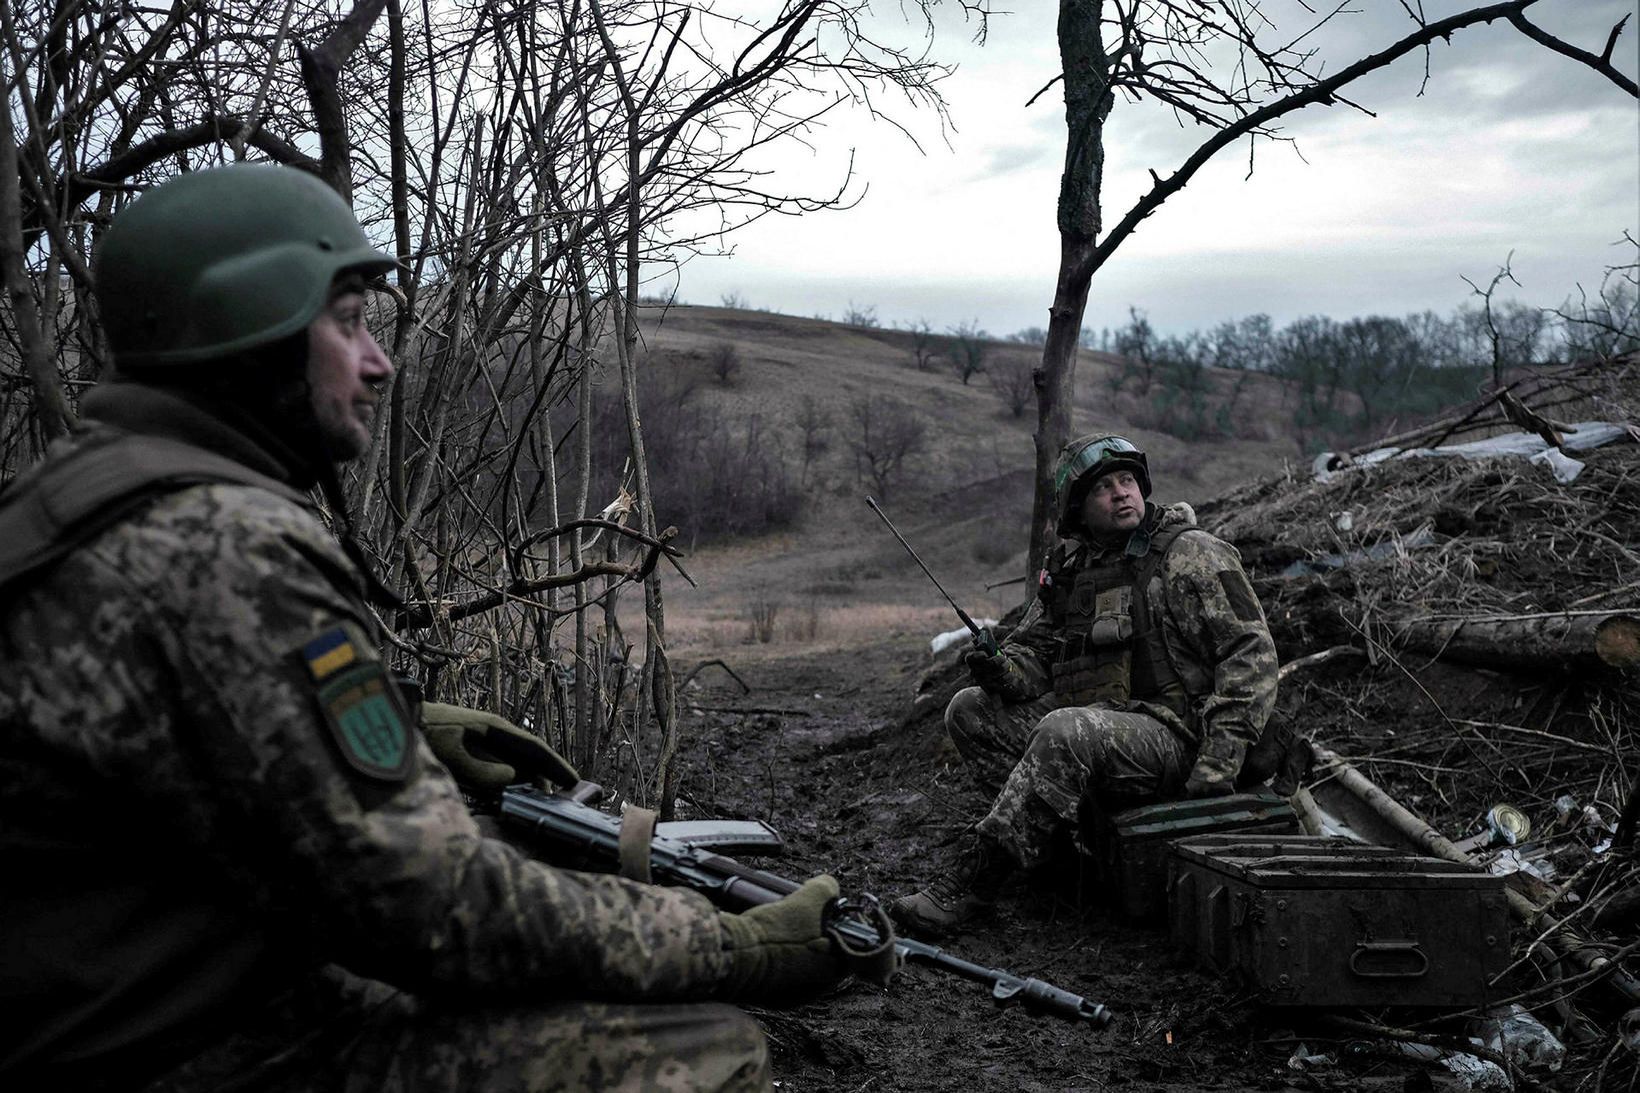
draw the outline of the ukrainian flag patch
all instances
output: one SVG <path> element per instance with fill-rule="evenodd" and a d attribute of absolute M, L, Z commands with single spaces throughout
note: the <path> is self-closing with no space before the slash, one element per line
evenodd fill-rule
<path fill-rule="evenodd" d="M 314 681 L 318 683 L 360 659 L 354 638 L 344 626 L 337 626 L 321 634 L 304 645 L 302 651 L 303 658 Z"/>
<path fill-rule="evenodd" d="M 330 731 L 340 756 L 352 770 L 375 781 L 404 782 L 415 772 L 415 744 L 409 712 L 397 688 L 363 630 L 352 622 L 342 622 L 321 632 L 299 647 L 299 655 L 314 684 L 319 713 Z"/>

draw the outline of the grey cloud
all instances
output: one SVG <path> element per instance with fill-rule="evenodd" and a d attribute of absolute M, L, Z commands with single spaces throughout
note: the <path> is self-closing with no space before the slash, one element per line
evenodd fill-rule
<path fill-rule="evenodd" d="M 979 177 L 991 177 L 1008 174 L 1035 166 L 1047 159 L 1057 159 L 1060 147 L 1046 140 L 1038 143 L 1006 145 L 993 148 L 989 151 L 984 166 L 978 173 Z"/>

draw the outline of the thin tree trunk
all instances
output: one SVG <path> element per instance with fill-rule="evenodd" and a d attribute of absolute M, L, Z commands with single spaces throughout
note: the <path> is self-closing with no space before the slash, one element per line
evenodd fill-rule
<path fill-rule="evenodd" d="M 636 314 L 640 266 L 639 247 L 642 218 L 641 189 L 642 185 L 640 111 L 621 66 L 619 53 L 609 36 L 598 0 L 592 0 L 590 6 L 626 112 L 626 213 L 620 288 L 611 294 L 619 297 L 617 346 L 635 477 L 639 529 L 652 539 L 657 533 L 648 464 L 639 412 L 635 357 L 639 333 Z M 646 653 L 638 683 L 634 732 L 641 738 L 645 706 L 653 702 L 661 737 L 655 785 L 661 818 L 672 818 L 675 781 L 672 764 L 677 745 L 675 695 L 665 649 L 664 607 L 658 566 L 645 579 Z"/>
<path fill-rule="evenodd" d="M 65 434 L 74 419 L 55 363 L 47 351 L 32 281 L 26 266 L 26 251 L 23 237 L 19 154 L 8 104 L 0 103 L 0 148 L 0 268 L 24 360 L 24 365 L 33 385 L 35 418 L 46 440 Z M 0 40 L 15 42 L 10 5 L 0 4 Z M 9 65 L 0 65 L 0 86 L 9 86 Z"/>
<path fill-rule="evenodd" d="M 571 261 L 581 307 L 580 368 L 577 395 L 578 434 L 576 440 L 576 482 L 574 514 L 578 520 L 588 513 L 592 466 L 591 439 L 593 367 L 591 352 L 594 338 L 591 294 L 586 282 L 584 259 L 580 247 L 575 247 Z M 593 706 L 601 701 L 601 688 L 592 687 L 591 681 L 602 679 L 602 664 L 593 665 L 594 652 L 589 631 L 588 612 L 591 596 L 588 582 L 576 585 L 575 644 L 575 734 L 579 752 L 578 768 L 590 776 L 594 766 L 597 729 Z M 585 562 L 585 529 L 576 529 L 571 542 L 573 568 L 579 570 Z"/>
<path fill-rule="evenodd" d="M 1100 200 L 1104 157 L 1102 130 L 1113 103 L 1108 87 L 1111 64 L 1101 37 L 1102 0 L 1061 0 L 1058 27 L 1065 93 L 1068 140 L 1057 213 L 1061 244 L 1061 258 L 1041 368 L 1033 376 L 1038 402 L 1038 423 L 1035 435 L 1035 494 L 1026 579 L 1031 588 L 1055 537 L 1053 473 L 1058 454 L 1071 435 L 1078 345 L 1093 269 L 1090 261 L 1101 226 Z"/>
<path fill-rule="evenodd" d="M 320 140 L 322 177 L 351 204 L 352 197 L 351 140 L 347 125 L 345 104 L 339 87 L 342 68 L 355 49 L 363 42 L 371 27 L 387 5 L 388 0 L 362 0 L 335 27 L 326 39 L 311 50 L 298 43 L 301 73 L 313 111 Z M 254 125 L 258 119 L 252 117 L 249 122 Z"/>

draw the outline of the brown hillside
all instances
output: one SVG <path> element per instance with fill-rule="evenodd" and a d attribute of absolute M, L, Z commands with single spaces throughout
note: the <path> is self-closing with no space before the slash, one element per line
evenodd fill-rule
<path fill-rule="evenodd" d="M 677 306 L 645 309 L 643 325 L 647 364 L 672 382 L 697 384 L 696 395 L 742 423 L 755 415 L 785 440 L 788 458 L 801 463 L 801 441 L 796 420 L 806 398 L 833 418 L 828 445 L 804 480 L 805 502 L 795 528 L 760 540 L 707 546 L 684 563 L 699 588 L 671 581 L 667 607 L 671 642 L 688 654 L 745 643 L 756 610 L 775 611 L 773 641 L 827 644 L 902 633 L 928 636 L 960 624 L 862 500 L 876 488 L 854 472 L 850 407 L 860 397 L 884 397 L 928 427 L 928 446 L 878 500 L 952 594 L 975 616 L 997 617 L 1021 598 L 1017 583 L 987 592 L 985 585 L 1017 578 L 1024 567 L 1035 419 L 1034 402 L 1017 418 L 982 374 L 965 386 L 943 356 L 926 372 L 915 367 L 912 333 L 744 310 Z M 1121 431 L 1150 452 L 1159 500 L 1201 504 L 1239 484 L 1277 471 L 1299 454 L 1284 433 L 1280 390 L 1268 376 L 1252 376 L 1238 396 L 1234 435 L 1184 439 L 1154 429 L 1149 401 L 1130 389 L 1112 398 L 1109 381 L 1120 361 L 1110 355 L 1084 351 L 1078 371 L 1075 429 Z M 1039 359 L 1038 347 L 993 341 L 985 347 L 992 365 L 1029 367 Z M 741 365 L 726 386 L 712 373 L 712 355 L 724 344 L 735 346 Z M 662 509 L 659 517 L 691 537 L 687 516 Z M 1236 374 L 1213 375 L 1215 391 L 1229 392 Z"/>

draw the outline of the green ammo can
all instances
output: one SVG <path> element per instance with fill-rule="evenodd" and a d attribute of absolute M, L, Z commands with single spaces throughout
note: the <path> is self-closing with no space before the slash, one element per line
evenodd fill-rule
<path fill-rule="evenodd" d="M 1086 850 L 1093 859 L 1103 899 L 1123 920 L 1159 926 L 1166 921 L 1169 849 L 1176 840 L 1220 833 L 1298 833 L 1299 827 L 1295 813 L 1285 799 L 1268 791 L 1190 800 L 1164 802 L 1124 810 L 1106 816 L 1100 809 L 1084 806 L 1082 828 Z"/>
<path fill-rule="evenodd" d="M 1503 878 L 1460 864 L 1389 848 L 1318 836 L 1253 837 L 1218 834 L 1176 843 L 1168 869 L 1169 926 L 1173 941 L 1205 967 L 1238 980 L 1264 1004 L 1280 1006 L 1412 1006 L 1467 1007 L 1489 1004 L 1498 992 L 1487 984 L 1507 967 L 1510 958 L 1509 913 Z"/>

